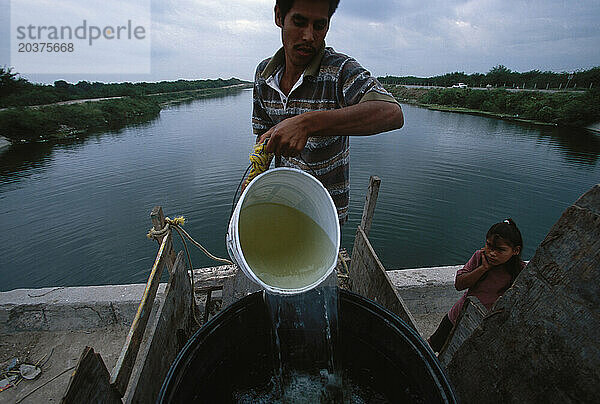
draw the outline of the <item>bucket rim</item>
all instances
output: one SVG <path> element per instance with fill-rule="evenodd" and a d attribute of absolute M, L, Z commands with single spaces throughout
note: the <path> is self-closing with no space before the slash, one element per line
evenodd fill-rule
<path fill-rule="evenodd" d="M 339 218 L 336 207 L 328 191 L 323 185 L 319 179 L 309 173 L 299 169 L 291 167 L 277 167 L 266 171 L 258 175 L 245 189 L 238 201 L 231 219 L 228 229 L 227 240 L 232 235 L 234 244 L 241 247 L 239 237 L 239 215 L 248 193 L 251 188 L 252 183 L 256 183 L 265 176 L 274 175 L 278 172 L 294 172 L 306 177 L 325 193 L 330 207 L 337 224 L 335 228 L 335 239 L 334 246 L 336 257 L 331 265 L 319 279 L 308 285 L 298 288 L 281 288 L 267 284 L 260 279 L 250 268 L 240 247 L 239 255 L 232 249 L 228 248 L 231 258 L 236 261 L 244 273 L 253 281 L 271 293 L 287 295 L 302 293 L 312 289 L 321 284 L 331 273 L 335 268 L 337 264 L 337 258 L 340 247 L 341 239 L 341 231 L 339 223 Z M 232 225 L 238 231 L 232 231 Z M 242 266 L 237 260 L 242 260 Z"/>

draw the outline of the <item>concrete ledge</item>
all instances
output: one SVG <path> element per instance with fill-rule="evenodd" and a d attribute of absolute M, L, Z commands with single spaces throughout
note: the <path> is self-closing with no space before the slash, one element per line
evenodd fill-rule
<path fill-rule="evenodd" d="M 595 134 L 600 135 L 600 122 L 596 122 L 596 123 L 590 125 L 586 127 L 587 130 Z"/>
<path fill-rule="evenodd" d="M 23 331 L 54 331 L 90 329 L 114 325 L 130 325 L 135 315 L 145 288 L 145 284 L 123 285 L 30 289 L 20 289 L 0 293 L 0 334 L 11 334 Z M 165 284 L 160 284 L 155 302 L 160 302 L 164 297 Z"/>
<path fill-rule="evenodd" d="M 0 334 L 12 334 L 24 331 L 51 331 L 84 330 L 115 325 L 130 325 L 135 315 L 146 284 L 131 284 L 129 285 L 117 285 L 78 287 L 62 287 L 35 289 L 20 289 L 7 292 L 0 292 Z M 421 335 L 428 337 L 435 329 L 441 319 L 464 292 L 456 291 L 454 287 L 454 276 L 462 265 L 386 271 L 416 321 Z M 159 285 L 156 302 L 163 301 L 166 284 Z"/>
<path fill-rule="evenodd" d="M 458 299 L 463 295 L 465 291 L 457 291 L 454 286 L 455 273 L 464 265 L 435 267 L 387 271 L 388 275 L 413 316 L 419 332 L 423 338 L 428 338 L 435 330 L 444 316 Z"/>
<path fill-rule="evenodd" d="M 464 265 L 437 267 L 387 271 L 392 282 L 407 305 L 413 315 L 418 315 L 434 313 L 446 313 L 452 306 L 464 293 L 464 291 L 457 291 L 454 286 L 454 280 L 456 272 Z"/>
<path fill-rule="evenodd" d="M 6 138 L 2 136 L 0 136 L 0 150 L 5 149 L 3 148 L 8 148 L 12 143 Z"/>

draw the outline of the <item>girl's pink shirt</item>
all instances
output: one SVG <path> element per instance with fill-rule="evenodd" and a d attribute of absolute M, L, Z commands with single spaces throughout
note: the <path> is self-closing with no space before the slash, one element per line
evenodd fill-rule
<path fill-rule="evenodd" d="M 489 311 L 497 299 L 507 290 L 510 285 L 511 279 L 511 274 L 502 266 L 490 270 L 474 285 L 467 290 L 464 294 L 454 305 L 449 311 L 448 316 L 452 323 L 455 324 L 463 306 L 467 296 L 476 296 Z M 471 272 L 481 265 L 483 253 L 483 250 L 477 250 L 463 268 L 457 271 L 456 276 Z"/>

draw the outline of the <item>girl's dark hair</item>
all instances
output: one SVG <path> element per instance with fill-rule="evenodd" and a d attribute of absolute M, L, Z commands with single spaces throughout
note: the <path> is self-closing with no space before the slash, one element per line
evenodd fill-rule
<path fill-rule="evenodd" d="M 506 264 L 508 271 L 511 275 L 511 285 L 521 270 L 523 262 L 521 258 L 521 254 L 523 250 L 523 242 L 521 233 L 512 218 L 509 218 L 501 222 L 492 225 L 488 231 L 486 236 L 486 240 L 489 240 L 493 247 L 498 239 L 504 242 L 513 248 L 520 247 L 518 254 L 513 256 Z"/>
<path fill-rule="evenodd" d="M 279 8 L 281 13 L 282 21 L 286 15 L 293 6 L 295 0 L 276 0 L 276 4 Z M 339 4 L 340 0 L 328 0 L 329 6 L 329 19 L 333 15 L 337 8 Z"/>

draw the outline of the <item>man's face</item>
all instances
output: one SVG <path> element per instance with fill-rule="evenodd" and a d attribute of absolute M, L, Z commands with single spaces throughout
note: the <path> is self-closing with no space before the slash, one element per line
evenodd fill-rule
<path fill-rule="evenodd" d="M 286 57 L 286 63 L 290 63 L 298 67 L 305 67 L 315 55 L 319 48 L 323 45 L 329 26 L 329 3 L 326 1 L 304 0 L 295 0 L 292 7 L 282 20 L 278 6 L 275 7 L 275 15 L 276 23 L 282 30 L 282 40 Z"/>

